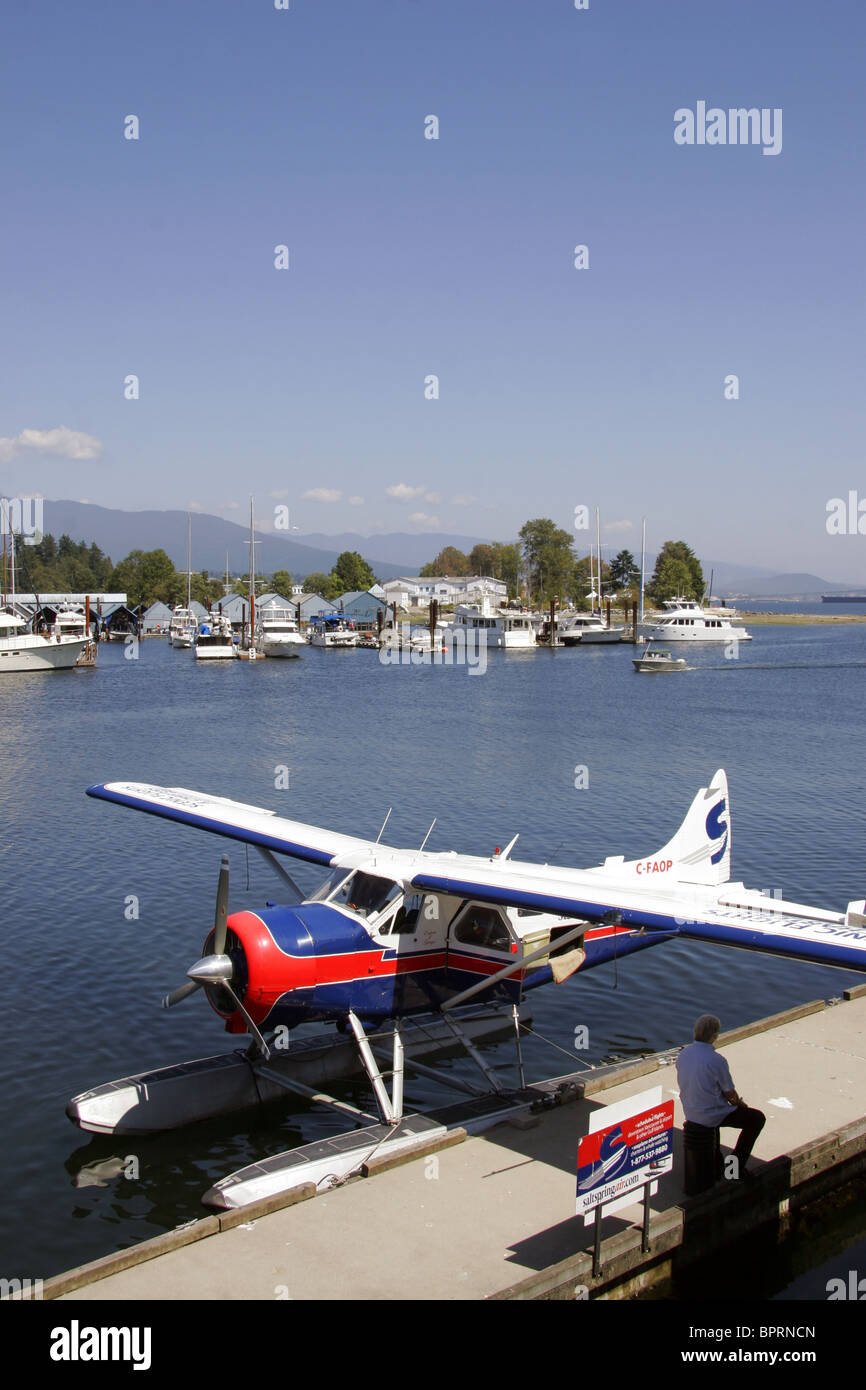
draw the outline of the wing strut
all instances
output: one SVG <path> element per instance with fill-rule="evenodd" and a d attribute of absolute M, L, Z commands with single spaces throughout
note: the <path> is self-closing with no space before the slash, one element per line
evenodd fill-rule
<path fill-rule="evenodd" d="M 505 967 L 498 972 L 465 990 L 442 1004 L 440 1010 L 443 1014 L 466 1001 L 477 994 L 531 964 L 536 960 L 550 955 L 551 945 L 548 943 Z M 554 950 L 567 944 L 585 933 L 589 924 L 585 922 L 556 938 Z"/>

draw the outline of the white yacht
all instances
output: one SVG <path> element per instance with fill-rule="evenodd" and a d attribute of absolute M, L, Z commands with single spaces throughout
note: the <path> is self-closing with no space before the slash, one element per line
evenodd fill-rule
<path fill-rule="evenodd" d="M 190 648 L 194 645 L 197 631 L 197 620 L 191 609 L 179 606 L 173 610 L 169 629 L 169 644 L 174 647 Z"/>
<path fill-rule="evenodd" d="M 44 671 L 73 668 L 90 643 L 86 635 L 65 635 L 52 628 L 40 633 L 29 632 L 27 622 L 16 614 L 8 612 L 0 612 L 0 672 Z"/>
<path fill-rule="evenodd" d="M 608 625 L 603 617 L 597 614 L 580 613 L 568 619 L 563 626 L 558 628 L 557 641 L 566 646 L 619 642 L 625 634 L 625 626 Z"/>
<path fill-rule="evenodd" d="M 488 649 L 495 648 L 535 650 L 537 644 L 535 632 L 530 615 L 506 609 L 493 609 L 488 598 L 484 597 L 480 606 L 470 605 L 459 605 L 455 607 L 454 620 L 449 629 L 450 634 L 462 633 L 467 637 L 471 634 L 484 632 L 484 643 Z"/>
<path fill-rule="evenodd" d="M 257 622 L 257 645 L 266 657 L 298 657 L 305 643 L 292 610 L 277 604 L 272 603 L 259 610 Z"/>
<path fill-rule="evenodd" d="M 189 648 L 193 646 L 196 640 L 198 626 L 196 617 L 191 608 L 191 520 L 188 513 L 188 566 L 187 603 L 186 607 L 178 606 L 173 609 L 169 630 L 169 645 L 176 647 Z"/>
<path fill-rule="evenodd" d="M 212 613 L 198 624 L 194 645 L 195 658 L 199 660 L 233 659 L 236 655 L 231 623 L 226 614 Z"/>
<path fill-rule="evenodd" d="M 734 625 L 730 619 L 737 616 L 733 609 L 704 609 L 694 600 L 676 597 L 665 601 L 662 615 L 644 621 L 639 627 L 639 635 L 652 640 L 661 640 L 665 642 L 724 642 L 752 640 L 751 635 L 744 628 Z"/>

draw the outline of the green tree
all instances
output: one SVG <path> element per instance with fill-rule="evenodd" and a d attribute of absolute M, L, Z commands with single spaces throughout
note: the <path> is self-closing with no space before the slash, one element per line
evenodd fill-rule
<path fill-rule="evenodd" d="M 181 596 L 185 599 L 186 591 L 186 575 L 179 576 L 167 554 L 161 548 L 146 553 L 138 549 L 132 551 L 113 571 L 109 585 L 113 590 L 126 591 L 128 604 L 132 606 L 142 603 L 149 605 L 158 600 L 171 604 L 177 602 Z M 180 578 L 183 578 L 182 595 L 178 592 Z"/>
<path fill-rule="evenodd" d="M 683 541 L 666 541 L 659 552 L 653 575 L 647 587 L 647 593 L 653 603 L 660 604 L 667 599 L 678 596 L 699 600 L 704 592 L 704 580 L 701 566 L 690 547 Z"/>
<path fill-rule="evenodd" d="M 470 573 L 483 576 L 500 577 L 494 575 L 495 551 L 493 545 L 479 543 L 470 551 L 469 558 Z"/>
<path fill-rule="evenodd" d="M 331 576 L 320 572 L 316 572 L 307 576 L 303 582 L 303 592 L 317 594 L 331 602 L 337 595 L 340 589 Z"/>
<path fill-rule="evenodd" d="M 448 576 L 453 577 L 468 576 L 473 572 L 471 566 L 469 557 L 455 547 L 447 546 L 437 555 L 433 561 L 423 567 L 420 572 L 420 577 L 441 577 Z"/>
<path fill-rule="evenodd" d="M 493 564 L 490 572 L 493 577 L 503 580 L 507 584 L 509 599 L 518 597 L 520 590 L 521 551 L 519 545 L 512 543 L 505 544 L 497 542 L 493 544 Z"/>
<path fill-rule="evenodd" d="M 373 572 L 367 563 L 358 552 L 347 552 L 340 554 L 331 572 L 331 577 L 340 587 L 338 592 L 343 593 L 356 590 L 360 591 L 367 590 L 376 582 Z"/>
<path fill-rule="evenodd" d="M 525 523 L 520 532 L 525 567 L 529 575 L 530 595 L 533 600 L 546 604 L 556 597 L 565 598 L 571 586 L 574 572 L 574 557 L 571 534 L 557 527 L 551 519 L 537 519 Z"/>
<path fill-rule="evenodd" d="M 610 581 L 614 588 L 621 590 L 631 588 L 639 581 L 640 571 L 631 552 L 627 550 L 622 550 L 614 558 L 610 565 Z"/>
<path fill-rule="evenodd" d="M 291 599 L 292 595 L 292 590 L 294 582 L 291 575 L 285 569 L 281 569 L 274 572 L 271 581 L 271 586 L 274 591 L 287 599 Z"/>

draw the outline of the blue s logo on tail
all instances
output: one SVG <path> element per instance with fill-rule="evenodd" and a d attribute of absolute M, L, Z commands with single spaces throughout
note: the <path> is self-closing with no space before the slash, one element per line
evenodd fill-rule
<path fill-rule="evenodd" d="M 726 798 L 723 797 L 711 810 L 707 816 L 705 826 L 708 837 L 714 841 L 722 839 L 721 847 L 711 856 L 711 863 L 715 865 L 721 861 L 724 856 L 727 844 L 728 823 L 723 817 L 726 810 Z"/>

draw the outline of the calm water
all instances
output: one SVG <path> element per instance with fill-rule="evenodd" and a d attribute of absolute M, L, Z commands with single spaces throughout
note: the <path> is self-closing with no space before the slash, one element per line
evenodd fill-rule
<path fill-rule="evenodd" d="M 634 675 L 630 646 L 491 655 L 483 677 L 459 668 L 382 667 L 374 652 L 305 651 L 301 661 L 201 665 L 159 639 L 142 643 L 140 660 L 126 660 L 122 646 L 102 646 L 97 671 L 3 677 L 4 769 L 0 792 L 4 846 L 3 928 L 6 945 L 6 1050 L 0 1105 L 3 1134 L 2 1276 L 44 1277 L 202 1214 L 199 1197 L 214 1180 L 242 1164 L 345 1125 L 298 1102 L 146 1141 L 88 1137 L 71 1126 L 63 1112 L 68 1096 L 115 1077 L 233 1047 L 200 995 L 167 1013 L 159 1007 L 162 994 L 182 982 L 210 927 L 220 854 L 230 847 L 233 909 L 279 897 L 279 883 L 259 858 L 228 842 L 84 797 L 87 784 L 117 778 L 205 789 L 338 830 L 375 837 L 390 805 L 389 843 L 417 846 L 437 815 L 430 847 L 488 853 L 520 831 L 516 856 L 587 866 L 614 852 L 636 857 L 660 847 L 678 826 L 696 789 L 723 765 L 732 785 L 734 873 L 752 887 L 835 908 L 863 894 L 863 770 L 866 752 L 861 693 L 866 665 L 866 624 L 836 628 L 761 627 L 736 662 L 709 648 L 686 653 L 696 669 L 670 677 Z M 532 996 L 536 1028 L 569 1055 L 535 1041 L 526 1049 L 529 1077 L 555 1074 L 579 1064 L 684 1043 L 698 1012 L 713 1011 L 730 1027 L 807 999 L 836 996 L 853 979 L 847 973 L 677 942 Z M 140 1179 L 113 1178 L 103 1187 L 74 1185 L 83 1166 L 131 1154 L 139 1163 Z M 569 1052 L 578 1023 L 589 1026 L 589 1052 Z M 417 1082 L 409 1097 L 419 1104 L 443 1093 Z M 127 921 L 123 911 L 129 894 L 140 900 L 139 920 Z M 290 789 L 274 789 L 279 766 L 290 767 Z M 578 766 L 587 767 L 589 788 L 574 789 Z M 510 1066 L 513 1049 L 503 1044 L 495 1060 Z M 317 874 L 299 867 L 297 877 L 310 886 Z"/>

